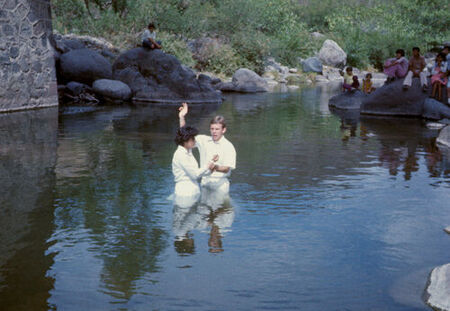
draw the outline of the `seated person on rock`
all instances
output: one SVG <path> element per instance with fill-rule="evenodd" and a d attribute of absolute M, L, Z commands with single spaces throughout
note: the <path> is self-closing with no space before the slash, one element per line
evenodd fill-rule
<path fill-rule="evenodd" d="M 406 90 L 410 88 L 412 84 L 412 77 L 419 77 L 420 81 L 423 91 L 426 91 L 428 87 L 427 76 L 426 72 L 424 70 L 426 67 L 426 63 L 424 57 L 420 55 L 420 49 L 417 47 L 413 47 L 412 52 L 412 56 L 409 60 L 408 72 L 404 80 L 403 84 L 403 88 Z"/>
<path fill-rule="evenodd" d="M 435 59 L 435 63 L 433 67 L 431 80 L 432 88 L 432 92 L 431 97 L 436 98 L 436 93 L 438 93 L 438 95 L 437 100 L 441 101 L 442 99 L 442 87 L 446 85 L 447 85 L 448 81 L 447 74 L 447 62 L 445 61 L 446 57 L 447 56 L 443 53 L 439 53 Z"/>
<path fill-rule="evenodd" d="M 161 41 L 156 41 L 156 35 L 155 26 L 153 23 L 149 23 L 148 28 L 143 32 L 142 39 L 142 43 L 143 47 L 151 49 L 160 49 L 162 48 L 161 43 Z"/>
<path fill-rule="evenodd" d="M 395 80 L 395 79 L 404 78 L 407 73 L 408 69 L 408 60 L 404 57 L 405 53 L 403 49 L 397 49 L 395 58 L 391 58 L 387 60 L 384 64 L 384 71 L 383 71 L 388 77 L 386 82 L 391 82 Z"/>
<path fill-rule="evenodd" d="M 363 78 L 362 90 L 365 94 L 369 94 L 375 90 L 374 86 L 373 88 L 373 83 L 371 79 L 372 79 L 372 75 L 371 73 L 367 73 L 364 79 Z"/>
<path fill-rule="evenodd" d="M 353 75 L 353 68 L 350 66 L 348 66 L 345 71 L 345 73 L 339 72 L 342 74 L 344 78 L 343 86 L 343 91 L 347 90 L 348 91 L 352 92 L 358 89 L 359 88 L 359 84 L 358 77 L 355 75 Z"/>

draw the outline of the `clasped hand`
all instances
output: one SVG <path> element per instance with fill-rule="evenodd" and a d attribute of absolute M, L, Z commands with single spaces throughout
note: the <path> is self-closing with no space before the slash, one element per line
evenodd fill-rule
<path fill-rule="evenodd" d="M 219 155 L 215 154 L 217 155 L 214 155 L 210 163 L 209 164 L 208 168 L 212 171 L 214 171 L 216 168 L 216 162 L 218 161 L 219 157 Z"/>

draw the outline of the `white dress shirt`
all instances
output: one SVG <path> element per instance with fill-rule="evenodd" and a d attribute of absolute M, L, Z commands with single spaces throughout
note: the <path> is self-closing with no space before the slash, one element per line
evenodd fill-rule
<path fill-rule="evenodd" d="M 172 170 L 175 181 L 175 203 L 184 207 L 190 206 L 197 201 L 200 195 L 200 190 L 198 180 L 203 176 L 211 172 L 207 166 L 200 168 L 199 169 L 197 161 L 193 155 L 191 150 L 188 150 L 182 146 L 179 145 L 173 156 L 172 163 Z"/>
<path fill-rule="evenodd" d="M 230 176 L 231 170 L 236 168 L 236 152 L 234 147 L 230 141 L 229 141 L 223 135 L 219 141 L 214 141 L 211 136 L 201 135 L 196 135 L 196 147 L 199 149 L 201 166 L 205 166 L 216 154 L 220 156 L 216 164 L 220 166 L 225 166 L 230 167 L 230 171 L 228 173 L 224 173 L 215 171 L 211 174 L 211 177 L 226 177 Z"/>
<path fill-rule="evenodd" d="M 142 41 L 146 41 L 145 40 L 150 38 L 156 41 L 156 31 L 150 32 L 151 31 L 147 29 L 143 32 L 142 37 Z"/>
<path fill-rule="evenodd" d="M 226 173 L 215 171 L 213 173 L 203 177 L 201 183 L 203 187 L 219 190 L 224 193 L 228 193 L 229 187 L 229 183 L 228 178 L 231 174 L 231 170 L 235 169 L 236 165 L 236 152 L 234 147 L 231 142 L 227 140 L 223 135 L 219 141 L 214 141 L 211 136 L 201 135 L 196 135 L 196 147 L 199 149 L 201 166 L 207 165 L 207 163 L 216 155 L 220 156 L 216 164 L 220 166 L 226 166 L 231 169 Z"/>

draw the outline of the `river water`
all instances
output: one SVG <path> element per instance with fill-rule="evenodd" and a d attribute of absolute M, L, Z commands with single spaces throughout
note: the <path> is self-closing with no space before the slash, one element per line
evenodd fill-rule
<path fill-rule="evenodd" d="M 170 160 L 176 148 L 173 139 L 177 124 L 176 106 L 129 106 L 109 107 L 89 113 L 61 115 L 54 109 L 0 115 L 0 238 L 0 310 L 369 310 L 430 310 L 420 299 L 431 268 L 450 261 L 450 236 L 442 231 L 450 223 L 450 152 L 435 145 L 437 130 L 427 129 L 425 121 L 403 118 L 362 118 L 329 112 L 328 97 L 339 91 L 326 85 L 290 92 L 228 96 L 222 105 L 192 105 L 187 120 L 207 135 L 209 119 L 216 114 L 223 114 L 228 120 L 227 137 L 237 149 L 237 167 L 231 178 L 231 203 L 212 210 L 200 205 L 188 210 L 175 208 L 169 199 L 174 187 Z"/>

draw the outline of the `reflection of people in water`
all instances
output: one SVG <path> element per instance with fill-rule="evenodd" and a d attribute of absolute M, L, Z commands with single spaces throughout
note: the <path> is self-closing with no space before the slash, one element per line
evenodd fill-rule
<path fill-rule="evenodd" d="M 405 180 L 411 179 L 412 172 L 416 172 L 419 168 L 418 161 L 416 154 L 416 146 L 411 146 L 394 148 L 386 145 L 383 145 L 380 150 L 379 159 L 381 163 L 379 164 L 388 168 L 390 175 L 396 176 L 398 173 L 400 167 L 403 163 L 403 170 L 405 174 L 404 176 Z"/>
<path fill-rule="evenodd" d="M 236 165 L 236 152 L 232 143 L 226 139 L 224 135 L 227 130 L 225 119 L 221 116 L 215 116 L 210 123 L 210 130 L 211 136 L 199 135 L 196 138 L 196 142 L 195 147 L 198 147 L 200 155 L 200 161 L 201 167 L 207 166 L 207 162 L 216 155 L 218 155 L 218 160 L 214 166 L 212 173 L 203 177 L 201 182 L 202 188 L 206 188 L 223 193 L 229 193 L 229 183 L 228 178 Z M 188 105 L 185 102 L 179 109 L 179 116 L 180 128 L 185 126 L 185 117 L 188 112 Z"/>
<path fill-rule="evenodd" d="M 215 253 L 223 251 L 222 241 L 223 235 L 226 231 L 231 226 L 234 219 L 234 208 L 227 202 L 222 206 L 214 210 L 207 206 L 202 204 L 195 205 L 189 208 L 184 208 L 174 205 L 173 228 L 175 236 L 174 246 L 177 253 L 183 255 L 195 253 L 195 245 L 192 230 L 208 231 L 209 235 L 208 244 L 209 248 L 209 252 Z"/>
<path fill-rule="evenodd" d="M 348 141 L 350 137 L 355 137 L 356 135 L 357 126 L 357 122 L 345 122 L 345 121 L 342 117 L 341 119 L 341 123 L 340 128 L 343 134 L 342 139 L 342 141 Z"/>
<path fill-rule="evenodd" d="M 209 161 L 199 168 L 196 160 L 192 153 L 192 149 L 195 144 L 195 137 L 199 132 L 193 127 L 188 126 L 178 129 L 175 140 L 178 147 L 173 156 L 172 163 L 172 170 L 175 180 L 175 204 L 185 208 L 191 206 L 200 198 L 200 190 L 198 182 L 198 179 L 209 174 L 214 170 L 215 162 L 218 158 L 217 156 L 211 157 Z"/>
<path fill-rule="evenodd" d="M 231 227 L 231 225 L 234 219 L 234 211 L 231 205 L 228 204 L 229 200 L 225 205 L 215 210 L 211 209 L 210 214 L 208 218 L 208 223 L 211 227 L 210 236 L 208 240 L 209 252 L 214 253 L 222 252 L 224 251 L 222 243 L 223 234 L 227 228 Z"/>
<path fill-rule="evenodd" d="M 442 162 L 443 158 L 441 151 L 439 149 L 436 144 L 435 140 L 432 140 L 425 144 L 426 157 L 425 157 L 428 170 L 429 173 L 431 177 L 436 177 L 440 175 L 440 172 L 438 168 L 438 164 Z"/>

